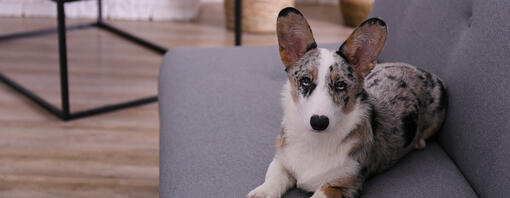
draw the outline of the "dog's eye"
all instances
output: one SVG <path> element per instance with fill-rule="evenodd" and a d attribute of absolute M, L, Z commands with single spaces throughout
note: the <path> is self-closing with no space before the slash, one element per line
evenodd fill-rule
<path fill-rule="evenodd" d="M 345 82 L 343 81 L 339 81 L 337 82 L 336 82 L 334 87 L 336 91 L 341 91 L 345 90 L 346 86 Z"/>
<path fill-rule="evenodd" d="M 301 86 L 306 87 L 310 86 L 311 82 L 311 79 L 307 77 L 303 77 L 300 81 Z"/>

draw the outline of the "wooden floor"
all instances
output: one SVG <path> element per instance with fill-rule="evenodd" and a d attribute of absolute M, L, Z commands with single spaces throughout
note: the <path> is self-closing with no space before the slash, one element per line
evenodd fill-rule
<path fill-rule="evenodd" d="M 5 85 L 0 82 L 0 197 L 157 197 L 159 190 L 158 174 L 159 126 L 157 103 L 69 122 L 62 122 Z M 157 94 L 157 81 L 159 66 L 163 57 L 104 32 L 93 29 L 68 32 L 71 111 L 77 111 L 98 106 Z M 60 104 L 59 93 L 58 62 L 56 34 L 41 37 L 4 42 L 0 42 L 0 72 L 14 79 L 57 106 Z M 228 46 L 233 45 L 233 33 L 225 29 L 222 4 L 205 4 L 198 20 L 190 22 L 145 22 L 111 21 L 115 25 L 135 34 L 169 48 L 185 46 L 207 47 Z M 337 6 L 324 6 L 298 5 L 308 18 L 318 43 L 342 42 L 353 29 L 342 26 Z M 0 35 L 21 31 L 55 26 L 56 19 L 51 18 L 0 18 Z M 259 35 L 244 34 L 244 45 L 276 45 L 275 34 Z M 68 20 L 68 24 L 79 23 L 89 20 Z"/>

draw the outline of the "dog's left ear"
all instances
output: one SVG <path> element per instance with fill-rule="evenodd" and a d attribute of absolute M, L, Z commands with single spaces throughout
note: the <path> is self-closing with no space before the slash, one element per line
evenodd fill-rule
<path fill-rule="evenodd" d="M 337 52 L 337 53 L 343 57 L 352 65 L 353 65 L 354 69 L 359 76 L 364 77 L 375 67 L 377 59 L 381 52 L 384 46 L 386 39 L 387 33 L 387 29 L 386 24 L 383 20 L 376 18 L 370 18 L 358 26 L 349 37 L 342 45 Z"/>
<path fill-rule="evenodd" d="M 288 7 L 281 10 L 278 16 L 277 21 L 277 34 L 279 46 L 279 50 L 281 59 L 287 70 L 291 67 L 309 50 L 317 48 L 317 45 L 313 37 L 313 35 L 309 25 L 304 16 L 296 9 L 291 7 Z"/>

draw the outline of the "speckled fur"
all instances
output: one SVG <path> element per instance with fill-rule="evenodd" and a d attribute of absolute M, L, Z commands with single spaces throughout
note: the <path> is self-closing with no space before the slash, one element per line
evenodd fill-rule
<path fill-rule="evenodd" d="M 319 63 L 319 51 L 316 49 L 312 49 L 305 54 L 302 59 L 296 62 L 296 64 L 292 67 L 288 68 L 287 75 L 292 81 L 295 85 L 297 89 L 297 93 L 305 97 L 309 96 L 315 87 L 313 86 L 307 89 L 306 89 L 299 85 L 300 79 L 306 77 L 310 78 L 315 85 L 317 82 L 317 76 L 313 72 L 317 70 L 317 66 Z"/>
<path fill-rule="evenodd" d="M 432 74 L 405 63 L 385 63 L 377 65 L 365 79 L 364 83 L 364 87 L 369 97 L 367 101 L 372 106 L 371 117 L 371 122 L 374 138 L 373 145 L 367 145 L 366 148 L 354 155 L 360 162 L 363 166 L 365 176 L 382 171 L 393 165 L 399 159 L 414 148 L 424 148 L 424 140 L 434 134 L 422 134 L 428 129 L 434 129 L 433 133 L 437 132 L 443 122 L 446 112 L 447 98 L 447 94 L 445 86 L 442 80 L 438 77 Z"/>

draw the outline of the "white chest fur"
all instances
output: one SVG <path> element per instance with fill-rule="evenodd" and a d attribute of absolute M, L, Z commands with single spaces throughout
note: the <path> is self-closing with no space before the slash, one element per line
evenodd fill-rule
<path fill-rule="evenodd" d="M 324 184 L 331 182 L 348 175 L 354 174 L 358 169 L 358 163 L 348 156 L 352 145 L 351 143 L 339 144 L 334 145 L 332 141 L 324 142 L 316 139 L 305 141 L 301 141 L 291 137 L 287 137 L 287 146 L 276 156 L 287 170 L 293 175 L 296 180 L 298 187 L 308 191 L 314 191 L 321 187 Z M 316 135 L 323 135 L 327 136 L 327 134 L 313 134 Z M 317 138 L 320 139 L 326 139 L 322 138 Z"/>

